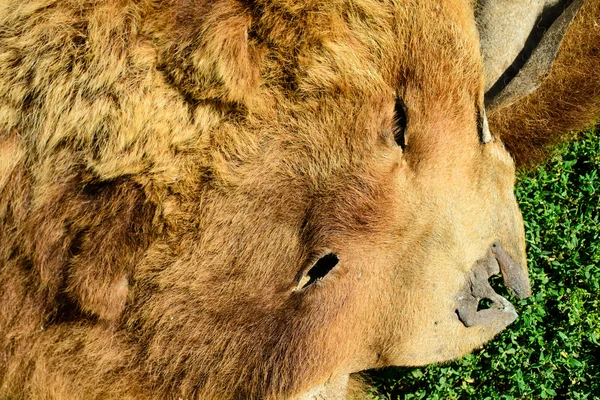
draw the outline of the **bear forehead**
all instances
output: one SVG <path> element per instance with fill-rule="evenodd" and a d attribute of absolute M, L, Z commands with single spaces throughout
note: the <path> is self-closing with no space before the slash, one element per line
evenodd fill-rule
<path fill-rule="evenodd" d="M 187 67 L 202 69 L 205 74 L 210 63 L 218 64 L 221 70 L 229 68 L 238 70 L 223 73 L 231 75 L 240 74 L 235 83 L 245 85 L 251 82 L 262 88 L 261 95 L 268 93 L 280 102 L 286 99 L 295 103 L 325 96 L 382 94 L 401 89 L 406 85 L 418 85 L 424 96 L 450 96 L 466 91 L 475 97 L 481 89 L 481 62 L 472 10 L 467 3 L 455 0 L 432 2 L 317 1 L 310 2 L 258 1 L 250 5 L 231 0 L 208 2 L 188 0 L 175 3 L 165 16 L 171 28 L 166 47 L 180 59 L 186 58 Z M 198 80 L 199 85 L 210 79 L 219 79 L 214 76 Z M 197 90 L 198 95 L 206 96 L 208 92 Z"/>

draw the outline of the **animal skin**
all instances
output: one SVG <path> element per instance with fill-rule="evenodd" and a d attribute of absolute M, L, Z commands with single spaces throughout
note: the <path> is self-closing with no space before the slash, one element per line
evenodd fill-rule
<path fill-rule="evenodd" d="M 549 74 L 538 90 L 508 106 L 490 114 L 490 127 L 503 141 L 518 165 L 530 166 L 542 161 L 552 147 L 564 139 L 566 134 L 581 131 L 597 123 L 600 112 L 600 81 L 597 67 L 600 62 L 600 1 L 585 1 L 580 9 L 561 44 L 560 50 Z"/>
<path fill-rule="evenodd" d="M 586 0 L 568 29 L 551 71 L 535 70 L 538 90 L 489 109 L 489 131 L 484 104 L 486 88 L 484 66 L 495 58 L 481 53 L 479 35 L 496 44 L 503 39 L 478 22 L 473 4 L 465 0 L 416 1 L 335 0 L 0 0 L 0 399 L 345 399 L 361 396 L 354 372 L 392 365 L 422 365 L 459 357 L 484 344 L 518 317 L 510 301 L 496 293 L 486 280 L 502 269 L 507 287 L 520 298 L 530 295 L 522 218 L 513 193 L 516 165 L 539 160 L 540 152 L 573 130 L 589 126 L 600 113 L 600 81 L 593 72 L 600 63 L 600 1 Z M 539 56 L 550 66 L 557 47 Z M 492 299 L 492 307 L 477 311 L 481 298 Z M 528 78 L 524 72 L 513 79 L 519 85 Z M 478 13 L 495 15 L 481 3 Z"/>

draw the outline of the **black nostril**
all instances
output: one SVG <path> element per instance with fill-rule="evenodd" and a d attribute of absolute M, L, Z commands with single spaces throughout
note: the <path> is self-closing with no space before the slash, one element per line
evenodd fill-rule
<path fill-rule="evenodd" d="M 478 303 L 477 310 L 478 311 L 491 308 L 495 303 L 490 299 L 486 298 L 482 298 Z"/>
<path fill-rule="evenodd" d="M 339 261 L 339 259 L 336 254 L 328 253 L 319 259 L 310 269 L 300 283 L 305 282 L 302 286 L 302 289 L 312 284 L 318 280 L 324 277 L 336 266 Z"/>

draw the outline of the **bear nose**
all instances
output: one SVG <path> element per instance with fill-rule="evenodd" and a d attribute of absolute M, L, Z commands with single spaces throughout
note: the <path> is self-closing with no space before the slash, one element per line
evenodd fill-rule
<path fill-rule="evenodd" d="M 525 267 L 520 265 L 509 256 L 498 242 L 495 242 L 491 248 L 491 252 L 498 263 L 503 276 L 503 282 L 508 287 L 512 294 L 521 299 L 528 298 L 531 294 L 531 288 L 529 279 Z"/>
<path fill-rule="evenodd" d="M 464 287 L 457 296 L 457 307 L 456 311 L 461 322 L 467 327 L 488 323 L 499 317 L 503 319 L 509 317 L 513 322 L 517 315 L 512 304 L 508 300 L 496 293 L 487 280 L 492 276 L 502 272 L 503 280 L 511 293 L 520 299 L 531 296 L 530 283 L 525 269 L 516 262 L 512 258 L 502 247 L 499 242 L 494 242 L 485 257 L 476 262 L 469 275 Z M 479 301 L 486 298 L 492 302 L 491 308 L 478 310 Z"/>

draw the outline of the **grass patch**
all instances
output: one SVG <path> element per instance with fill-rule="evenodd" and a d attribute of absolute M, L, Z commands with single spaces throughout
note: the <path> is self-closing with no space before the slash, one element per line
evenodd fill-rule
<path fill-rule="evenodd" d="M 600 397 L 600 142 L 596 132 L 587 132 L 576 142 L 563 145 L 545 166 L 529 172 L 519 172 L 516 193 L 524 216 L 528 251 L 529 272 L 533 290 L 533 297 L 515 303 L 519 313 L 518 320 L 482 349 L 454 362 L 418 368 L 387 368 L 371 374 L 379 393 L 373 399 L 538 399 L 543 398 L 596 399 Z"/>

